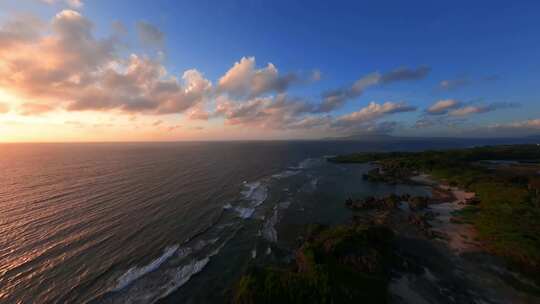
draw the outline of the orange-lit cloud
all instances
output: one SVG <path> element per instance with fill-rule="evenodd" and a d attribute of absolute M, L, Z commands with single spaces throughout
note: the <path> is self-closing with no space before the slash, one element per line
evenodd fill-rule
<path fill-rule="evenodd" d="M 357 132 L 362 129 L 390 131 L 394 124 L 379 121 L 393 113 L 413 111 L 417 108 L 404 103 L 372 103 L 356 112 L 339 116 L 331 114 L 372 87 L 386 85 L 394 82 L 424 79 L 430 70 L 427 66 L 414 69 L 401 68 L 385 73 L 374 72 L 359 78 L 350 85 L 325 92 L 315 101 L 294 97 L 288 93 L 291 87 L 310 84 L 321 79 L 321 74 L 317 69 L 312 72 L 280 73 L 272 62 L 257 68 L 255 57 L 243 57 L 213 83 L 196 69 L 189 69 L 178 75 L 172 75 L 163 64 L 160 56 L 154 57 L 139 54 L 121 55 L 122 37 L 127 31 L 120 23 L 115 24 L 111 36 L 95 37 L 93 23 L 76 10 L 66 9 L 58 13 L 48 22 L 29 16 L 18 16 L 0 26 L 0 107 L 3 129 L 0 140 L 36 140 L 40 133 L 43 139 L 71 140 L 75 138 L 92 140 L 97 139 L 110 140 L 139 138 L 137 140 L 191 138 L 198 133 L 210 138 L 278 137 Z M 157 27 L 141 21 L 136 26 L 142 44 L 163 49 L 165 36 Z M 82 6 L 81 1 L 68 1 L 71 7 Z"/>
<path fill-rule="evenodd" d="M 114 36 L 98 40 L 92 34 L 92 23 L 77 12 L 70 10 L 64 10 L 56 15 L 51 23 L 52 34 L 38 36 L 33 27 L 20 32 L 14 32 L 7 28 L 2 31 L 3 40 L 8 40 L 7 47 L 0 50 L 0 86 L 20 95 L 47 102 L 46 107 L 43 102 L 33 104 L 29 111 L 23 108 L 25 114 L 39 113 L 60 108 L 70 111 L 97 110 L 116 110 L 157 114 L 180 113 L 202 102 L 212 85 L 196 70 L 187 70 L 180 79 L 168 73 L 166 69 L 159 61 L 142 56 L 132 55 L 128 59 L 119 58 L 116 54 L 117 42 Z M 37 35 L 37 39 L 28 39 Z"/>

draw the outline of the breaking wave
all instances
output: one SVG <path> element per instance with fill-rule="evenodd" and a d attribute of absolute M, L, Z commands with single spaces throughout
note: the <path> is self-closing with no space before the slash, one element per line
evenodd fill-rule
<path fill-rule="evenodd" d="M 255 210 L 254 208 L 247 208 L 239 207 L 235 207 L 234 209 L 238 214 L 239 217 L 245 219 L 250 218 L 253 214 Z"/>
<path fill-rule="evenodd" d="M 258 180 L 257 182 L 250 183 L 244 182 L 244 187 L 248 188 L 244 190 L 241 193 L 244 199 L 249 201 L 255 207 L 260 205 L 267 199 L 268 193 L 268 187 Z"/>
<path fill-rule="evenodd" d="M 165 248 L 164 253 L 159 257 L 148 264 L 142 267 L 132 267 L 117 279 L 117 285 L 113 290 L 117 291 L 122 289 L 129 285 L 134 281 L 138 279 L 148 273 L 155 270 L 164 262 L 176 253 L 180 245 L 168 246 L 170 247 Z"/>

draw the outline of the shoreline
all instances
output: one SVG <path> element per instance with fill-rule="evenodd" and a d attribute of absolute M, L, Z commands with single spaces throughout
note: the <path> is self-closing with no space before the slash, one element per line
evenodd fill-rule
<path fill-rule="evenodd" d="M 278 301 L 293 301 L 299 292 L 316 304 L 347 296 L 345 303 L 357 301 L 356 293 L 359 289 L 367 295 L 382 299 L 384 289 L 387 303 L 538 303 L 540 299 L 540 287 L 534 282 L 515 270 L 504 257 L 494 254 L 479 234 L 475 225 L 463 216 L 464 212 L 486 202 L 468 187 L 464 187 L 452 180 L 427 174 L 427 171 L 404 166 L 398 161 L 393 161 L 394 153 L 384 165 L 384 155 L 378 154 L 375 162 L 369 161 L 370 154 L 361 154 L 350 157 L 337 157 L 342 161 L 328 160 L 332 162 L 353 163 L 369 163 L 376 166 L 363 175 L 363 179 L 376 184 L 424 187 L 431 195 L 427 197 L 393 192 L 383 197 L 347 198 L 344 205 L 351 211 L 351 220 L 334 227 L 318 227 L 316 233 L 307 232 L 296 249 L 293 260 L 287 265 L 259 266 L 248 271 L 234 290 L 233 303 L 251 303 L 257 299 L 267 303 Z M 342 266 L 361 272 L 353 275 L 367 276 L 378 282 L 377 288 L 369 288 L 370 284 L 359 280 L 352 288 L 340 273 Z M 388 229 L 388 233 L 369 237 L 371 229 Z M 392 245 L 384 250 L 378 247 L 381 243 L 388 243 Z M 368 240 L 360 244 L 356 243 L 358 239 Z M 306 253 L 306 247 L 316 251 Z M 342 289 L 349 290 L 344 295 Z M 324 281 L 325 276 L 332 280 Z"/>

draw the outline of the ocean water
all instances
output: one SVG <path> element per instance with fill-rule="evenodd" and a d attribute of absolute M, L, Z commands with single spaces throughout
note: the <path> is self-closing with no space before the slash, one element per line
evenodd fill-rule
<path fill-rule="evenodd" d="M 345 198 L 408 191 L 423 191 L 399 186 L 378 185 L 362 181 L 361 175 L 369 169 L 368 165 L 340 165 L 328 163 L 324 156 L 357 151 L 403 149 L 403 145 L 358 143 L 354 142 L 254 142 L 87 144 L 0 144 L 0 303 L 218 303 L 228 301 L 231 285 L 247 267 L 253 264 L 287 259 L 287 248 L 294 247 L 298 233 L 308 223 L 317 222 L 331 224 L 346 221 L 351 215 L 343 205 Z"/>

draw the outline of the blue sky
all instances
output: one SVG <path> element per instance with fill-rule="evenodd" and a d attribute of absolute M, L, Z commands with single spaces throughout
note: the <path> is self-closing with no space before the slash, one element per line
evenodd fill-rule
<path fill-rule="evenodd" d="M 420 130 L 412 126 L 425 115 L 424 111 L 440 100 L 457 100 L 461 106 L 483 106 L 491 109 L 458 118 L 461 129 L 474 128 L 479 135 L 484 127 L 506 124 L 515 125 L 540 118 L 540 27 L 540 2 L 536 1 L 302 1 L 137 1 L 116 1 L 86 0 L 82 6 L 74 7 L 66 1 L 23 0 L 19 1 L 0 1 L 1 21 L 22 13 L 34 14 L 47 21 L 64 9 L 75 10 L 93 23 L 94 37 L 106 37 L 111 34 L 111 23 L 120 22 L 128 31 L 117 50 L 119 58 L 134 53 L 156 58 L 158 50 L 163 53 L 161 63 L 171 75 L 180 75 L 188 69 L 197 69 L 215 86 L 224 74 L 243 57 L 256 57 L 256 68 L 264 68 L 270 61 L 281 73 L 307 74 L 320 70 L 321 80 L 288 87 L 286 93 L 289 97 L 302 98 L 305 102 L 315 104 L 321 101 L 321 93 L 349 86 L 364 76 L 376 72 L 383 74 L 402 68 L 415 69 L 423 66 L 431 69 L 425 77 L 372 86 L 325 115 L 336 118 L 362 109 L 371 103 L 403 102 L 416 107 L 416 111 L 398 111 L 377 117 L 377 122 L 396 121 L 400 127 L 391 131 L 396 134 L 447 135 L 456 134 L 454 128 L 445 123 Z M 136 24 L 142 20 L 164 33 L 164 47 L 150 47 L 140 43 Z M 359 128 L 348 132 L 359 132 L 369 124 L 360 124 Z M 171 124 L 175 118 L 165 117 L 164 121 Z M 317 132 L 310 130 L 304 133 L 313 137 Z M 227 117 L 217 119 L 227 125 Z M 449 84 L 445 89 L 441 83 L 445 81 Z M 270 95 L 284 92 L 265 92 Z M 247 102 L 246 98 L 234 102 Z M 303 133 L 295 130 L 295 136 Z M 333 133 L 327 130 L 319 133 Z"/>

